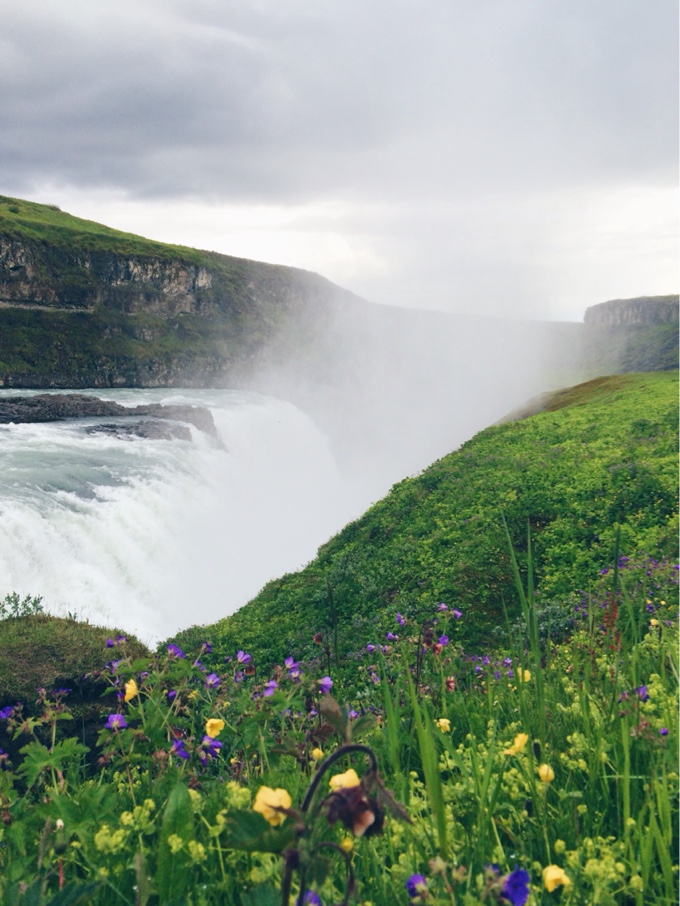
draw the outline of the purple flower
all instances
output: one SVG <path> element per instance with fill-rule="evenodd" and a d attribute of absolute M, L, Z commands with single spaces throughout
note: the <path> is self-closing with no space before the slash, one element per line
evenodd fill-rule
<path fill-rule="evenodd" d="M 403 627 L 406 623 L 405 619 L 401 613 L 397 613 L 396 616 L 396 620 L 399 625 Z"/>
<path fill-rule="evenodd" d="M 278 683 L 274 680 L 270 680 L 269 682 L 265 684 L 263 694 L 266 698 L 272 696 L 278 687 Z"/>
<path fill-rule="evenodd" d="M 13 706 L 8 706 L 0 710 L 0 719 L 7 719 L 11 717 L 13 710 Z"/>
<path fill-rule="evenodd" d="M 318 894 L 314 891 L 308 890 L 305 894 L 303 898 L 298 898 L 297 902 L 298 906 L 322 906 L 321 900 Z"/>
<path fill-rule="evenodd" d="M 219 740 L 214 739 L 207 735 L 204 735 L 201 745 L 197 752 L 199 759 L 204 766 L 206 765 L 209 758 L 215 759 L 223 745 Z"/>
<path fill-rule="evenodd" d="M 350 709 L 348 713 L 348 715 L 349 719 L 353 720 L 357 718 L 358 718 L 359 714 L 354 709 Z"/>
<path fill-rule="evenodd" d="M 448 636 L 444 634 L 444 635 L 440 636 L 438 642 L 443 646 L 445 646 L 449 644 L 449 638 Z"/>
<path fill-rule="evenodd" d="M 370 653 L 372 653 L 376 650 L 376 646 L 370 643 L 366 645 L 366 651 Z"/>
<path fill-rule="evenodd" d="M 198 659 L 196 659 L 193 664 L 194 667 L 196 667 L 204 673 L 206 669 L 202 662 Z"/>
<path fill-rule="evenodd" d="M 484 656 L 482 660 L 482 662 L 484 665 L 488 665 L 490 664 L 490 660 L 489 656 Z"/>
<path fill-rule="evenodd" d="M 463 615 L 461 611 L 457 609 L 455 609 L 451 610 L 452 614 L 456 620 L 460 619 Z"/>
<path fill-rule="evenodd" d="M 503 661 L 503 665 L 509 668 L 512 664 L 512 658 L 508 657 L 505 657 Z"/>
<path fill-rule="evenodd" d="M 127 727 L 128 725 L 123 715 L 121 714 L 110 714 L 106 723 L 105 726 L 106 729 L 114 730 L 123 729 Z"/>
<path fill-rule="evenodd" d="M 120 663 L 121 663 L 122 659 L 113 660 L 104 665 L 109 669 L 111 674 L 115 674 Z"/>
<path fill-rule="evenodd" d="M 285 667 L 290 671 L 299 668 L 299 663 L 295 661 L 291 655 L 290 657 L 286 658 L 284 662 Z"/>
<path fill-rule="evenodd" d="M 116 644 L 120 645 L 126 643 L 127 639 L 124 635 L 120 634 L 115 639 Z"/>
<path fill-rule="evenodd" d="M 385 645 L 381 646 L 381 651 L 383 655 L 387 654 L 390 650 L 389 646 L 388 645 Z"/>
<path fill-rule="evenodd" d="M 319 682 L 320 687 L 322 694 L 326 695 L 329 694 L 331 689 L 333 685 L 333 680 L 328 676 L 324 676 Z"/>
<path fill-rule="evenodd" d="M 449 610 L 448 609 L 448 605 L 442 602 L 437 605 L 437 611 L 441 612 Z"/>
<path fill-rule="evenodd" d="M 221 682 L 220 678 L 216 673 L 211 673 L 206 677 L 205 682 L 206 687 L 210 689 L 219 689 Z"/>
<path fill-rule="evenodd" d="M 529 896 L 530 875 L 526 870 L 516 867 L 514 871 L 505 877 L 503 885 L 503 896 L 511 902 L 513 906 L 524 906 Z"/>
<path fill-rule="evenodd" d="M 185 747 L 185 741 L 177 739 L 174 740 L 170 750 L 170 755 L 174 755 L 184 760 L 188 760 L 190 756 Z"/>
<path fill-rule="evenodd" d="M 172 657 L 181 658 L 185 658 L 186 656 L 184 652 L 176 645 L 170 642 L 167 647 L 167 651 Z"/>
<path fill-rule="evenodd" d="M 209 642 L 205 641 L 204 641 L 201 646 L 201 652 L 208 653 L 212 653 L 213 649 L 212 650 L 212 646 Z"/>
<path fill-rule="evenodd" d="M 412 899 L 421 898 L 427 894 L 427 879 L 421 874 L 412 874 L 406 882 L 406 888 L 409 895 Z"/>
<path fill-rule="evenodd" d="M 646 685 L 642 685 L 635 690 L 639 698 L 642 702 L 646 702 L 649 698 Z"/>
<path fill-rule="evenodd" d="M 399 637 L 391 632 L 388 632 L 386 636 L 387 640 L 390 641 L 397 641 Z"/>
<path fill-rule="evenodd" d="M 380 678 L 377 673 L 373 672 L 372 671 L 369 675 L 371 680 L 374 684 L 379 684 L 380 682 Z"/>
<path fill-rule="evenodd" d="M 167 693 L 167 698 L 169 702 L 173 702 L 177 695 L 177 690 L 169 690 Z"/>
<path fill-rule="evenodd" d="M 243 681 L 245 676 L 243 671 L 237 670 L 234 674 L 234 682 L 239 683 Z"/>
<path fill-rule="evenodd" d="M 109 648 L 110 648 L 114 647 L 115 643 L 114 640 L 109 638 L 106 642 L 106 647 Z"/>
<path fill-rule="evenodd" d="M 669 731 L 666 727 L 662 727 L 659 731 L 660 735 L 663 736 L 667 736 L 669 732 Z"/>
<path fill-rule="evenodd" d="M 655 613 L 655 608 L 654 606 L 651 602 L 646 605 L 646 611 L 650 613 Z"/>
<path fill-rule="evenodd" d="M 236 656 L 237 662 L 243 664 L 248 664 L 252 659 L 250 654 L 246 653 L 242 650 L 239 650 Z"/>

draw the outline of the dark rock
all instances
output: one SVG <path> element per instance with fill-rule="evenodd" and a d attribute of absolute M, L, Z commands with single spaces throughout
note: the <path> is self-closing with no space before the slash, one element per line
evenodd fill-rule
<path fill-rule="evenodd" d="M 46 422 L 86 418 L 124 418 L 144 416 L 154 421 L 145 420 L 111 425 L 94 426 L 94 430 L 113 430 L 120 434 L 136 434 L 140 436 L 157 438 L 164 437 L 191 439 L 190 429 L 158 426 L 157 420 L 180 422 L 193 425 L 221 445 L 211 411 L 205 408 L 188 405 L 175 405 L 149 404 L 132 407 L 123 406 L 117 403 L 81 394 L 40 394 L 36 396 L 0 398 L 0 424 Z"/>
<path fill-rule="evenodd" d="M 88 427 L 87 434 L 105 434 L 115 436 L 123 439 L 133 436 L 156 440 L 178 440 L 192 441 L 191 429 L 183 425 L 166 424 L 159 420 L 143 420 L 141 421 L 98 424 Z"/>

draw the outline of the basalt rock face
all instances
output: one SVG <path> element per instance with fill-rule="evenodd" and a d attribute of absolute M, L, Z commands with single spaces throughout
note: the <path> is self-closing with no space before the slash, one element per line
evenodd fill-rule
<path fill-rule="evenodd" d="M 607 301 L 591 307 L 586 310 L 584 320 L 586 326 L 597 326 L 610 328 L 664 324 L 678 324 L 680 307 L 678 295 L 666 295 L 668 296 L 640 297 Z"/>
<path fill-rule="evenodd" d="M 589 371 L 602 375 L 616 373 L 673 370 L 678 368 L 678 321 L 679 307 L 677 295 L 612 300 L 589 308 L 585 313 L 583 343 L 585 360 Z"/>

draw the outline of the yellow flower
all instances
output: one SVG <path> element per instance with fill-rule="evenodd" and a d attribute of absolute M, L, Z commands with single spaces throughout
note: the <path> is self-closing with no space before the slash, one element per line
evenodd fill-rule
<path fill-rule="evenodd" d="M 530 681 L 532 676 L 531 672 L 527 669 L 525 669 L 522 674 L 518 674 L 518 678 L 522 681 L 526 683 Z"/>
<path fill-rule="evenodd" d="M 551 783 L 554 779 L 555 775 L 554 771 L 550 765 L 543 763 L 538 768 L 538 773 L 541 781 L 547 784 Z"/>
<path fill-rule="evenodd" d="M 446 718 L 441 718 L 436 721 L 437 726 L 439 727 L 441 731 L 445 733 L 450 731 L 450 720 Z"/>
<path fill-rule="evenodd" d="M 549 865 L 543 869 L 542 875 L 545 888 L 550 892 L 554 891 L 559 886 L 567 887 L 571 885 L 571 881 L 562 868 L 556 865 Z"/>
<path fill-rule="evenodd" d="M 650 621 L 650 626 L 655 627 L 656 627 L 660 624 L 659 623 L 658 619 L 654 618 L 653 617 Z"/>
<path fill-rule="evenodd" d="M 322 749 L 316 746 L 311 752 L 311 757 L 315 762 L 321 761 L 324 757 L 324 753 Z"/>
<path fill-rule="evenodd" d="M 351 837 L 345 837 L 339 844 L 340 848 L 346 853 L 348 854 L 353 851 L 354 843 Z"/>
<path fill-rule="evenodd" d="M 274 789 L 264 786 L 259 789 L 252 807 L 255 811 L 261 813 L 265 819 L 273 826 L 277 826 L 285 822 L 286 814 L 279 809 L 290 809 L 292 802 L 291 798 L 287 790 L 280 788 Z"/>
<path fill-rule="evenodd" d="M 138 695 L 138 687 L 136 682 L 134 678 L 126 682 L 124 686 L 125 692 L 124 701 L 128 702 L 136 696 Z"/>
<path fill-rule="evenodd" d="M 503 751 L 503 755 L 515 755 L 523 751 L 529 739 L 528 733 L 521 733 L 516 736 L 514 741 L 511 746 Z"/>
<path fill-rule="evenodd" d="M 206 734 L 211 738 L 216 738 L 223 729 L 225 725 L 224 720 L 213 718 L 211 718 L 206 721 L 205 730 Z"/>
<path fill-rule="evenodd" d="M 342 774 L 336 775 L 330 778 L 329 785 L 333 791 L 355 787 L 361 785 L 356 771 L 352 768 Z"/>

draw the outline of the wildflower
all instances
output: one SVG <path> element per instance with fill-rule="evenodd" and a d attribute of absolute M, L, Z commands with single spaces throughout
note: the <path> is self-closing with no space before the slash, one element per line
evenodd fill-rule
<path fill-rule="evenodd" d="M 398 641 L 399 637 L 391 632 L 388 632 L 386 635 L 387 640 L 390 641 Z"/>
<path fill-rule="evenodd" d="M 399 625 L 403 627 L 406 623 L 405 619 L 401 613 L 397 613 L 396 616 L 396 620 Z"/>
<path fill-rule="evenodd" d="M 209 642 L 205 641 L 201 644 L 201 653 L 207 653 L 209 654 L 213 652 L 212 646 Z"/>
<path fill-rule="evenodd" d="M 114 640 L 109 638 L 110 639 L 107 639 L 105 647 L 110 648 L 114 647 L 115 643 Z"/>
<path fill-rule="evenodd" d="M 313 637 L 313 642 L 316 644 L 322 644 L 323 642 L 323 634 L 319 632 L 317 632 Z"/>
<path fill-rule="evenodd" d="M 131 678 L 128 682 L 124 684 L 125 693 L 124 698 L 125 702 L 131 701 L 134 697 L 138 695 L 138 687 L 136 682 L 134 678 Z"/>
<path fill-rule="evenodd" d="M 554 771 L 550 765 L 543 763 L 538 768 L 538 772 L 540 780 L 545 783 L 550 784 L 554 779 L 555 775 Z"/>
<path fill-rule="evenodd" d="M 382 831 L 384 817 L 383 813 L 375 801 L 368 799 L 362 787 L 358 784 L 350 786 L 345 785 L 334 790 L 328 800 L 327 813 L 328 823 L 333 824 L 339 820 L 358 837 L 369 836 Z"/>
<path fill-rule="evenodd" d="M 167 693 L 167 698 L 169 702 L 173 702 L 177 695 L 177 690 L 169 690 Z"/>
<path fill-rule="evenodd" d="M 333 686 L 333 682 L 329 676 L 324 676 L 319 682 L 322 694 L 326 695 L 329 694 L 332 687 Z"/>
<path fill-rule="evenodd" d="M 646 685 L 642 685 L 635 690 L 641 702 L 646 702 L 649 697 Z"/>
<path fill-rule="evenodd" d="M 508 657 L 507 657 L 503 659 L 503 664 L 506 668 L 511 666 L 512 664 L 512 658 Z"/>
<path fill-rule="evenodd" d="M 298 668 L 300 664 L 294 660 L 295 659 L 291 656 L 285 659 L 284 664 L 286 668 L 289 672 Z"/>
<path fill-rule="evenodd" d="M 567 887 L 571 885 L 571 881 L 562 868 L 556 865 L 549 865 L 544 868 L 542 874 L 544 886 L 550 892 L 554 891 L 559 886 Z"/>
<path fill-rule="evenodd" d="M 450 731 L 450 720 L 446 718 L 441 718 L 436 721 L 437 725 L 442 732 L 446 733 Z"/>
<path fill-rule="evenodd" d="M 13 710 L 13 706 L 8 706 L 0 710 L 0 719 L 8 719 L 12 714 Z"/>
<path fill-rule="evenodd" d="M 184 760 L 188 760 L 190 756 L 188 751 L 186 749 L 184 740 L 175 739 L 177 740 L 174 740 L 170 750 L 170 755 L 175 755 L 175 756 Z"/>
<path fill-rule="evenodd" d="M 529 896 L 529 889 L 530 877 L 529 872 L 516 866 L 515 870 L 505 877 L 502 890 L 504 898 L 508 899 L 512 904 L 512 906 L 524 906 Z"/>
<path fill-rule="evenodd" d="M 247 653 L 246 654 L 243 650 L 239 650 L 236 656 L 237 662 L 241 664 L 248 664 L 252 659 L 251 655 Z"/>
<path fill-rule="evenodd" d="M 186 656 L 184 652 L 176 645 L 170 642 L 167 647 L 167 651 L 172 657 L 181 658 L 185 658 Z"/>
<path fill-rule="evenodd" d="M 372 653 L 376 650 L 376 646 L 370 643 L 366 645 L 366 651 L 370 653 Z"/>
<path fill-rule="evenodd" d="M 521 682 L 528 683 L 531 679 L 532 674 L 528 669 L 524 669 L 523 673 L 518 673 L 518 678 Z"/>
<path fill-rule="evenodd" d="M 224 728 L 225 724 L 223 720 L 215 718 L 211 718 L 206 721 L 205 728 L 206 735 L 210 738 L 213 739 L 219 735 Z"/>
<path fill-rule="evenodd" d="M 354 846 L 354 842 L 351 837 L 346 837 L 340 842 L 339 846 L 345 853 L 349 854 L 353 850 Z"/>
<path fill-rule="evenodd" d="M 446 603 L 442 602 L 437 605 L 437 611 L 439 612 L 443 612 L 448 610 L 448 607 Z"/>
<path fill-rule="evenodd" d="M 445 681 L 446 690 L 449 692 L 455 691 L 456 687 L 456 681 L 454 676 L 448 676 Z"/>
<path fill-rule="evenodd" d="M 669 732 L 668 728 L 664 727 L 663 727 L 659 730 L 659 734 L 662 736 L 667 736 Z"/>
<path fill-rule="evenodd" d="M 514 741 L 511 746 L 503 751 L 503 755 L 516 755 L 523 751 L 529 739 L 528 734 L 524 733 L 521 733 L 516 736 Z"/>
<path fill-rule="evenodd" d="M 659 623 L 658 619 L 654 618 L 650 620 L 650 626 L 654 628 L 657 627 L 658 627 Z"/>
<path fill-rule="evenodd" d="M 353 709 L 349 709 L 348 716 L 350 720 L 354 720 L 359 717 L 359 715 L 357 711 Z"/>
<path fill-rule="evenodd" d="M 263 694 L 266 698 L 272 696 L 278 687 L 278 683 L 274 680 L 271 680 L 265 684 Z"/>
<path fill-rule="evenodd" d="M 286 816 L 285 811 L 291 807 L 292 801 L 288 792 L 283 788 L 272 789 L 263 785 L 258 791 L 252 809 L 263 815 L 270 825 L 275 826 L 281 825 L 285 820 Z"/>
<path fill-rule="evenodd" d="M 455 619 L 459 620 L 462 616 L 463 615 L 461 611 L 457 609 L 453 609 L 451 612 Z"/>
<path fill-rule="evenodd" d="M 412 874 L 406 882 L 406 886 L 407 892 L 411 899 L 424 899 L 427 894 L 427 882 L 425 877 L 421 874 Z"/>
<path fill-rule="evenodd" d="M 432 645 L 432 649 L 431 649 L 434 655 L 439 655 L 442 653 L 443 649 L 443 645 L 439 643 L 436 643 Z"/>
<path fill-rule="evenodd" d="M 205 667 L 201 661 L 198 658 L 194 661 L 193 666 L 198 668 L 200 671 L 205 672 Z"/>
<path fill-rule="evenodd" d="M 316 746 L 311 752 L 311 757 L 316 763 L 324 758 L 324 753 L 322 749 Z"/>
<path fill-rule="evenodd" d="M 312 890 L 308 890 L 305 894 L 303 898 L 298 898 L 297 906 L 321 906 L 321 900 L 319 896 L 316 892 Z"/>
<path fill-rule="evenodd" d="M 443 647 L 449 644 L 449 638 L 446 634 L 442 634 L 444 635 L 440 636 L 438 641 L 441 646 Z"/>
<path fill-rule="evenodd" d="M 123 715 L 121 714 L 110 714 L 104 728 L 114 730 L 123 729 L 128 726 Z"/>
<path fill-rule="evenodd" d="M 359 786 L 360 781 L 356 772 L 353 768 L 351 768 L 343 774 L 335 775 L 329 779 L 329 785 L 334 792 L 341 789 L 346 789 Z"/>
<path fill-rule="evenodd" d="M 207 764 L 208 758 L 216 758 L 223 745 L 220 741 L 209 736 L 210 735 L 204 735 L 201 745 L 197 752 L 199 759 L 204 766 Z"/>
<path fill-rule="evenodd" d="M 207 676 L 205 680 L 205 684 L 208 689 L 218 689 L 221 683 L 221 681 L 218 675 L 214 673 L 212 673 Z"/>

